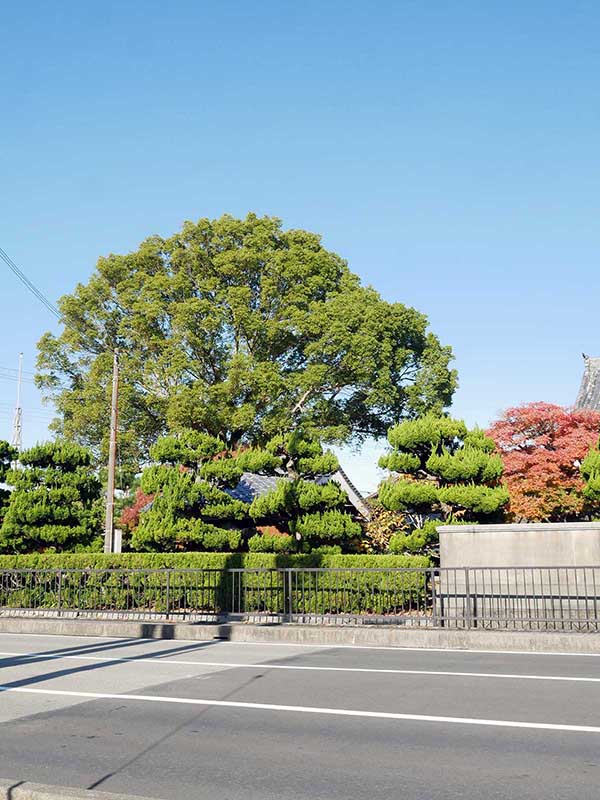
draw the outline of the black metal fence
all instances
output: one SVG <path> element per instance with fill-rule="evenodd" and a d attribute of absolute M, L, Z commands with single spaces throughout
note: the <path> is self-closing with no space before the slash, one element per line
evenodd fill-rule
<path fill-rule="evenodd" d="M 383 568 L 213 569 L 12 569 L 0 571 L 0 616 L 32 615 L 208 621 L 230 619 L 284 622 L 400 624 L 429 627 L 534 630 L 599 631 L 600 566 L 582 567 L 508 567 L 387 569 Z"/>

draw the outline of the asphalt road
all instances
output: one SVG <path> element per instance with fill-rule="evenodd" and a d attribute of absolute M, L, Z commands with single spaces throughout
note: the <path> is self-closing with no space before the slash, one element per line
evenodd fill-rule
<path fill-rule="evenodd" d="M 509 798 L 551 800 L 597 800 L 600 780 L 600 656 L 585 656 L 407 650 L 394 649 L 139 640 L 0 634 L 0 777 L 132 793 L 151 797 L 208 800 L 322 800 L 436 800 Z"/>

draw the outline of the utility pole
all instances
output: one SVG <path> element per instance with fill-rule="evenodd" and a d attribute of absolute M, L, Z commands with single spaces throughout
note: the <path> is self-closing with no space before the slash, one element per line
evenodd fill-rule
<path fill-rule="evenodd" d="M 107 488 L 104 551 L 110 553 L 114 551 L 114 503 L 117 438 L 118 414 L 118 392 L 119 370 L 119 351 L 115 349 L 113 361 L 112 392 L 110 433 Z"/>
<path fill-rule="evenodd" d="M 13 421 L 13 428 L 11 445 L 20 452 L 22 448 L 22 417 L 21 398 L 22 376 L 22 371 L 23 353 L 19 353 L 17 397 Z"/>

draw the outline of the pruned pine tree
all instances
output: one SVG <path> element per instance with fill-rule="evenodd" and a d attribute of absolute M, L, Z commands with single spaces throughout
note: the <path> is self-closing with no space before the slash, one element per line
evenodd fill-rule
<path fill-rule="evenodd" d="M 291 543 L 295 538 L 297 548 L 305 552 L 324 550 L 346 551 L 353 548 L 362 533 L 362 527 L 347 510 L 348 499 L 346 493 L 330 476 L 340 467 L 334 453 L 324 451 L 317 435 L 301 431 L 275 436 L 267 445 L 266 449 L 279 463 L 271 473 L 282 475 L 274 490 L 255 499 L 249 509 L 250 515 L 257 525 L 274 528 L 288 537 L 286 546 L 291 548 Z M 264 536 L 250 540 L 251 549 L 277 549 L 276 537 Z"/>
<path fill-rule="evenodd" d="M 144 470 L 141 480 L 141 491 L 153 497 L 148 509 L 140 514 L 139 523 L 132 536 L 132 546 L 134 550 L 161 551 L 194 550 L 230 551 L 239 549 L 241 540 L 240 529 L 248 516 L 248 504 L 232 498 L 223 488 L 236 485 L 243 471 L 244 459 L 234 459 L 219 438 L 189 429 L 176 436 L 162 437 L 151 449 L 150 454 L 155 463 Z"/>
<path fill-rule="evenodd" d="M 591 448 L 580 466 L 581 476 L 585 482 L 583 493 L 586 503 L 586 510 L 589 516 L 597 516 L 600 512 L 600 442 Z"/>
<path fill-rule="evenodd" d="M 1 525 L 8 503 L 10 496 L 10 491 L 5 486 L 6 477 L 11 467 L 11 463 L 16 460 L 18 455 L 17 450 L 6 441 L 0 439 L 0 525 Z"/>
<path fill-rule="evenodd" d="M 102 515 L 101 486 L 91 467 L 91 455 L 89 451 L 75 444 L 60 441 L 36 446 L 21 453 L 19 457 L 21 468 L 9 470 L 5 476 L 8 484 L 13 487 L 0 531 L 0 552 L 17 553 L 51 551 L 72 551 L 102 548 Z"/>
<path fill-rule="evenodd" d="M 153 498 L 149 508 L 142 512 L 132 538 L 132 548 L 142 550 L 235 550 L 241 548 L 243 534 L 250 533 L 249 548 L 256 551 L 292 552 L 327 546 L 346 550 L 361 533 L 361 527 L 345 509 L 348 500 L 345 492 L 329 477 L 339 466 L 333 453 L 325 452 L 316 437 L 297 432 L 273 437 L 264 449 L 250 448 L 231 452 L 222 440 L 207 434 L 190 430 L 160 440 L 150 449 L 154 463 L 142 473 L 141 490 Z M 244 473 L 267 475 L 278 479 L 274 490 L 257 498 L 250 504 L 234 498 L 225 490 L 235 488 Z"/>
<path fill-rule="evenodd" d="M 436 525 L 449 520 L 468 522 L 494 521 L 500 518 L 509 501 L 508 491 L 502 484 L 503 467 L 501 458 L 495 451 L 495 443 L 479 429 L 468 430 L 464 422 L 444 416 L 429 414 L 417 419 L 400 423 L 389 430 L 388 435 L 391 451 L 380 459 L 379 464 L 393 474 L 380 485 L 378 500 L 384 508 L 403 513 L 408 523 L 407 530 L 392 537 L 389 548 L 393 551 L 416 551 L 434 546 L 437 540 Z"/>

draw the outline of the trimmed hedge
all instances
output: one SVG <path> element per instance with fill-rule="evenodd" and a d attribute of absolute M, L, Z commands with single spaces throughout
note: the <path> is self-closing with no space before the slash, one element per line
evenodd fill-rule
<path fill-rule="evenodd" d="M 288 612 L 291 597 L 293 614 L 390 614 L 424 608 L 426 603 L 426 577 L 423 571 L 396 573 L 389 571 L 395 568 L 424 568 L 430 566 L 428 557 L 404 555 L 336 555 L 324 554 L 288 555 L 261 553 L 227 554 L 207 553 L 157 554 L 36 554 L 24 556 L 0 556 L 0 569 L 40 570 L 35 572 L 4 573 L 0 590 L 0 606 L 16 608 L 70 609 L 94 612 L 134 612 L 138 613 L 188 615 L 224 612 L 278 614 Z M 283 573 L 285 568 L 329 568 L 322 572 Z M 380 568 L 383 572 L 352 571 L 352 568 Z M 137 572 L 131 570 L 158 570 L 170 567 L 171 573 L 163 571 Z M 241 568 L 257 571 L 243 573 L 230 571 Z M 191 569 L 204 571 L 186 572 Z"/>
<path fill-rule="evenodd" d="M 112 554 L 88 553 L 41 553 L 22 555 L 0 555 L 0 569 L 104 569 L 111 568 L 134 569 L 150 569 L 173 568 L 183 569 L 286 568 L 326 568 L 402 568 L 431 566 L 427 556 L 403 555 L 350 555 L 313 553 L 307 554 L 229 553 L 188 552 L 184 553 L 132 553 Z"/>

